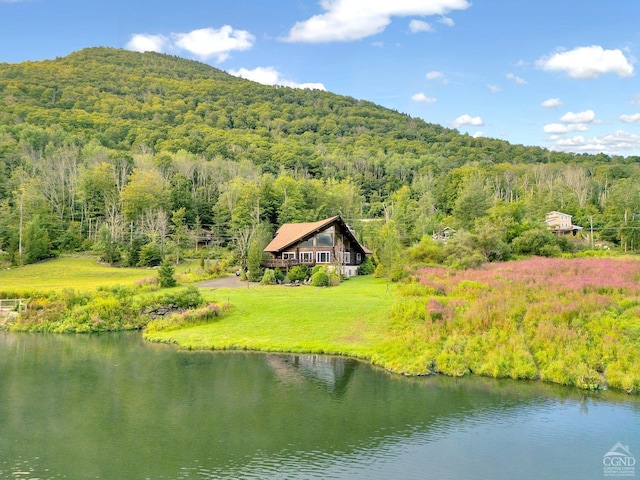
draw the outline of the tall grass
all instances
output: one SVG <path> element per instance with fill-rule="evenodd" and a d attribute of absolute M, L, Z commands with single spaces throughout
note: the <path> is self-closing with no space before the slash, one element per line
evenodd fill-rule
<path fill-rule="evenodd" d="M 497 377 L 532 378 L 590 389 L 611 387 L 640 392 L 640 262 L 634 259 L 559 259 L 533 258 L 528 260 L 498 264 L 488 264 L 478 269 L 454 272 L 441 268 L 422 269 L 416 277 L 417 283 L 399 288 L 399 299 L 392 312 L 394 337 L 374 360 L 393 369 L 413 374 L 436 372 L 457 376 L 472 373 Z"/>

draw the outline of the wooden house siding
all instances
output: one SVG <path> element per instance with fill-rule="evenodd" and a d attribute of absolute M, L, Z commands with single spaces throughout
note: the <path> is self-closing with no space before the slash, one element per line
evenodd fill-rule
<path fill-rule="evenodd" d="M 351 272 L 364 261 L 366 254 L 370 252 L 358 242 L 353 233 L 338 215 L 318 222 L 294 224 L 284 224 L 278 231 L 275 238 L 264 250 L 272 256 L 262 261 L 262 266 L 269 268 L 280 268 L 287 269 L 296 265 L 303 265 L 314 266 L 319 264 L 330 265 L 338 264 L 346 268 Z"/>

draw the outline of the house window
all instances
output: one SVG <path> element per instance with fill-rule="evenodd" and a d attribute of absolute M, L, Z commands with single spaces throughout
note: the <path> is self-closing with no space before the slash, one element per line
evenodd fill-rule
<path fill-rule="evenodd" d="M 361 253 L 356 253 L 356 259 L 357 263 L 360 263 L 361 261 Z"/>
<path fill-rule="evenodd" d="M 349 264 L 350 262 L 350 252 L 346 251 L 347 252 L 342 252 L 342 263 L 345 264 Z"/>
<path fill-rule="evenodd" d="M 313 237 L 310 238 L 304 241 L 299 244 L 300 247 L 313 247 Z"/>
<path fill-rule="evenodd" d="M 316 236 L 316 246 L 333 246 L 333 235 L 330 233 L 318 233 Z"/>
<path fill-rule="evenodd" d="M 300 252 L 300 261 L 304 263 L 312 263 L 313 261 L 313 252 Z"/>
<path fill-rule="evenodd" d="M 282 254 L 282 258 L 285 260 L 295 260 L 296 256 L 296 253 L 294 252 L 283 252 Z"/>
<path fill-rule="evenodd" d="M 320 252 L 316 252 L 316 263 L 330 263 L 331 261 L 331 257 L 330 252 L 326 251 L 318 251 Z"/>

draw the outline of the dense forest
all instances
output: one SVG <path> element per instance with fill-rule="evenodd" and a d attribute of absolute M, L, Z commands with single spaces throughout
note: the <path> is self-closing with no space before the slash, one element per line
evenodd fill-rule
<path fill-rule="evenodd" d="M 640 248 L 640 158 L 567 154 L 485 138 L 476 138 L 363 101 L 326 92 L 266 86 L 234 77 L 205 64 L 156 53 L 141 53 L 105 48 L 90 48 L 51 61 L 0 64 L 0 244 L 5 263 L 26 264 L 64 252 L 94 250 L 110 263 L 156 265 L 167 253 L 180 257 L 208 232 L 243 261 L 252 243 L 263 244 L 282 222 L 311 221 L 339 214 L 363 235 L 363 241 L 373 248 L 384 273 L 390 274 L 404 258 L 461 267 L 523 254 L 558 255 L 564 251 L 598 247 L 631 251 Z M 545 228 L 545 213 L 556 209 L 572 215 L 575 224 L 584 226 L 585 235 L 574 239 L 556 238 Z M 457 234 L 444 245 L 433 239 L 447 226 Z"/>

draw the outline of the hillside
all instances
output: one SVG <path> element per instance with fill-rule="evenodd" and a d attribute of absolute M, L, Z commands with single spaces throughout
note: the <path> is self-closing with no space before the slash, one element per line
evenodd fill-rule
<path fill-rule="evenodd" d="M 444 168 L 472 161 L 509 162 L 565 161 L 572 156 L 512 145 L 502 141 L 470 138 L 448 129 L 400 114 L 367 102 L 326 92 L 266 86 L 240 79 L 202 63 L 150 52 L 142 54 L 128 51 L 103 48 L 91 48 L 52 61 L 30 62 L 14 65 L 0 64 L 0 123 L 3 132 L 10 133 L 14 140 L 29 138 L 36 148 L 43 148 L 44 138 L 39 141 L 28 136 L 29 126 L 44 128 L 57 125 L 76 142 L 84 143 L 93 138 L 108 148 L 124 151 L 146 147 L 156 152 L 182 150 L 212 158 L 218 155 L 238 160 L 247 159 L 277 173 L 281 165 L 309 169 L 313 175 L 323 175 L 322 163 L 327 157 L 342 155 L 354 160 L 359 156 L 441 156 L 450 160 L 440 165 Z M 457 162 L 449 157 L 463 157 Z"/>
<path fill-rule="evenodd" d="M 321 91 L 266 86 L 240 79 L 204 64 L 166 55 L 93 47 L 50 61 L 0 65 L 0 246 L 17 264 L 36 260 L 55 252 L 95 247 L 124 258 L 137 239 L 140 245 L 165 243 L 168 238 L 180 249 L 188 235 L 205 226 L 230 241 L 242 258 L 251 239 L 265 238 L 282 222 L 320 219 L 338 213 L 354 224 L 364 217 L 393 220 L 391 236 L 385 240 L 379 231 L 368 232 L 370 244 L 390 253 L 396 250 L 381 245 L 394 237 L 403 249 L 446 226 L 476 234 L 489 224 L 507 248 L 501 254 L 483 252 L 487 260 L 504 258 L 516 238 L 543 225 L 544 211 L 564 209 L 580 226 L 589 221 L 602 239 L 630 249 L 639 246 L 634 214 L 639 212 L 636 158 L 565 154 L 490 139 L 476 138 L 360 100 Z"/>

